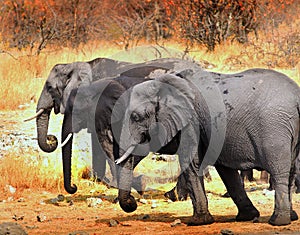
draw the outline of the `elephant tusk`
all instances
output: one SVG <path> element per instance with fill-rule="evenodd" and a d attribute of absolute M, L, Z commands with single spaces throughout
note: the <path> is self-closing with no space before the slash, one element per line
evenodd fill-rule
<path fill-rule="evenodd" d="M 40 109 L 34 116 L 24 120 L 24 122 L 25 122 L 35 119 L 44 112 L 44 109 Z"/>
<path fill-rule="evenodd" d="M 129 156 L 133 151 L 136 146 L 135 145 L 131 145 L 133 146 L 130 146 L 127 150 L 120 158 L 115 161 L 116 164 L 120 164 L 121 163 L 129 157 Z"/>
<path fill-rule="evenodd" d="M 69 133 L 65 140 L 63 141 L 59 147 L 59 148 L 63 148 L 68 142 L 72 136 L 73 134 L 74 133 Z"/>

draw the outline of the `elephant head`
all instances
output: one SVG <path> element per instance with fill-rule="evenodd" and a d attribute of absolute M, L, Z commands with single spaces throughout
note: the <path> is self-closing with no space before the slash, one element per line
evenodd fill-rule
<path fill-rule="evenodd" d="M 92 80 L 92 72 L 90 64 L 85 62 L 74 62 L 76 63 L 64 64 L 59 64 L 54 66 L 49 75 L 44 86 L 37 105 L 37 112 L 38 116 L 36 121 L 37 125 L 38 142 L 39 146 L 43 151 L 47 152 L 51 152 L 55 150 L 57 146 L 57 140 L 55 136 L 51 135 L 47 135 L 48 130 L 49 118 L 52 109 L 54 108 L 55 114 L 65 112 L 66 103 L 70 94 L 73 89 L 78 87 L 82 83 L 89 84 Z"/>
<path fill-rule="evenodd" d="M 192 125 L 197 117 L 195 106 L 196 93 L 189 81 L 176 75 L 167 74 L 156 79 L 139 84 L 133 87 L 129 103 L 126 110 L 120 137 L 120 148 L 119 153 L 121 157 L 116 162 L 123 168 L 124 174 L 120 173 L 119 194 L 119 199 L 120 205 L 125 211 L 130 212 L 135 210 L 136 206 L 130 193 L 130 181 L 133 177 L 127 172 L 132 172 L 132 168 L 135 156 L 146 156 L 150 151 L 157 152 L 162 148 L 172 142 L 175 136 L 189 125 Z"/>

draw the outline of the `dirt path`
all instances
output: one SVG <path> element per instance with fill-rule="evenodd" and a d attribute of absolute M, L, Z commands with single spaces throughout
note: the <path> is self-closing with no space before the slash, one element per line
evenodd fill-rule
<path fill-rule="evenodd" d="M 0 190 L 0 223 L 7 222 L 15 222 L 19 224 L 30 234 L 152 234 L 221 234 L 221 230 L 225 234 L 300 234 L 300 221 L 296 221 L 287 226 L 277 227 L 271 226 L 267 222 L 272 213 L 274 201 L 272 193 L 263 190 L 268 185 L 256 185 L 256 183 L 247 183 L 245 188 L 249 191 L 248 195 L 262 215 L 256 223 L 250 222 L 235 222 L 234 220 L 237 210 L 231 199 L 221 197 L 225 190 L 223 185 L 215 171 L 211 170 L 213 182 L 206 182 L 206 186 L 209 203 L 209 208 L 216 221 L 214 224 L 189 228 L 186 224 L 192 214 L 192 205 L 190 200 L 182 202 L 169 202 L 163 196 L 164 191 L 147 191 L 139 203 L 136 211 L 130 214 L 123 212 L 119 205 L 112 203 L 117 194 L 117 189 L 108 189 L 104 185 L 100 185 L 101 190 L 92 190 L 88 192 L 80 190 L 74 195 L 70 196 L 65 191 L 53 193 L 35 189 L 28 189 L 13 197 L 3 196 L 6 189 Z M 9 112 L 0 112 L 0 138 L 1 156 L 12 149 L 20 149 L 20 154 L 27 148 L 32 148 L 38 151 L 35 135 L 35 122 L 25 123 L 21 120 L 27 117 L 31 116 L 34 111 L 34 104 L 25 110 Z M 59 136 L 60 128 L 55 129 L 55 125 L 59 128 L 61 117 L 51 119 L 50 131 Z M 300 214 L 300 195 L 293 194 L 294 209 Z M 181 222 L 174 226 L 170 225 L 178 218 Z M 57 199 L 59 193 L 63 193 L 62 202 Z M 78 148 L 86 149 L 88 145 L 82 145 Z M 55 156 L 60 159 L 60 153 L 56 153 Z M 86 155 L 90 155 L 89 150 L 85 150 Z M 134 194 L 137 198 L 141 199 L 138 194 Z M 84 183 L 90 184 L 89 180 Z"/>

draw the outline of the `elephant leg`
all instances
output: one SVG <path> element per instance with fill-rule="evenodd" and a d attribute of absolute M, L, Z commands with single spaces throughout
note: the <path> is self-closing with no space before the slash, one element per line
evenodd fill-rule
<path fill-rule="evenodd" d="M 240 174 L 243 181 L 244 183 L 245 179 L 246 177 L 247 179 L 247 180 L 251 182 L 254 181 L 253 172 L 253 170 L 251 169 L 249 170 L 241 170 L 241 173 Z"/>
<path fill-rule="evenodd" d="M 298 220 L 298 216 L 296 212 L 296 211 L 293 210 L 292 201 L 293 188 L 293 184 L 295 180 L 295 176 L 296 176 L 294 172 L 293 174 L 293 169 L 290 174 L 289 181 L 289 193 L 290 209 L 290 215 L 291 221 L 293 221 Z"/>
<path fill-rule="evenodd" d="M 268 180 L 269 176 L 267 171 L 263 170 L 262 172 L 261 170 L 260 179 L 258 183 L 262 184 L 267 183 L 268 183 Z"/>
<path fill-rule="evenodd" d="M 270 175 L 274 177 L 275 197 L 275 208 L 273 213 L 269 221 L 270 224 L 275 225 L 285 225 L 290 224 L 291 220 L 290 216 L 292 211 L 291 207 L 290 194 L 289 190 L 290 191 L 288 183 L 289 179 L 289 172 L 278 174 L 274 175 L 272 174 Z"/>
<path fill-rule="evenodd" d="M 99 180 L 102 181 L 104 178 L 106 170 L 106 157 L 104 152 L 103 152 L 99 142 L 98 139 L 97 135 L 94 133 L 92 133 L 92 159 L 93 177 L 94 177 Z"/>
<path fill-rule="evenodd" d="M 180 178 L 183 177 L 181 182 L 185 182 L 187 188 L 193 205 L 193 210 L 194 210 L 192 218 L 188 224 L 190 226 L 195 226 L 199 225 L 210 224 L 214 222 L 214 220 L 208 209 L 208 203 L 205 191 L 204 185 L 203 174 L 199 174 L 199 159 L 197 155 L 191 162 L 183 162 L 180 160 L 181 169 L 185 169 L 180 176 Z M 191 158 L 185 158 L 184 161 L 187 161 Z"/>
<path fill-rule="evenodd" d="M 183 201 L 187 200 L 187 199 L 189 192 L 187 187 L 187 183 L 184 176 L 183 175 L 179 175 L 178 180 L 177 178 L 177 183 L 176 187 L 178 198 L 179 201 Z"/>
<path fill-rule="evenodd" d="M 236 205 L 238 209 L 238 215 L 236 216 L 236 220 L 239 221 L 247 221 L 252 220 L 260 216 L 259 212 L 254 206 L 248 197 L 242 184 L 242 182 L 239 174 L 238 171 L 224 166 L 217 165 L 215 166 L 229 194 Z"/>

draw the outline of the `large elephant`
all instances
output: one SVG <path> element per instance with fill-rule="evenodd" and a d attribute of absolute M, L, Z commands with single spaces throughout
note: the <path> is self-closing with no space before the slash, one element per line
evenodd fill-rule
<path fill-rule="evenodd" d="M 115 76 L 121 72 L 126 70 L 125 66 L 130 65 L 130 63 L 117 61 L 105 58 L 98 58 L 88 62 L 78 62 L 63 64 L 58 64 L 53 67 L 46 81 L 38 101 L 36 119 L 38 144 L 41 149 L 46 152 L 53 152 L 57 147 L 58 142 L 56 137 L 52 135 L 48 135 L 48 127 L 50 114 L 53 108 L 56 115 L 59 113 L 63 114 L 65 109 L 66 103 L 72 90 L 82 84 L 89 84 L 92 82 L 106 77 Z M 94 176 L 102 180 L 104 176 L 106 167 L 105 158 L 98 143 L 95 133 L 91 133 L 92 138 L 93 172 Z M 110 164 L 112 173 L 114 174 L 114 166 Z"/>
<path fill-rule="evenodd" d="M 130 101 L 126 109 L 124 121 L 120 135 L 119 154 L 117 162 L 120 166 L 119 199 L 120 205 L 125 211 L 130 212 L 136 209 L 135 199 L 130 195 L 131 180 L 130 170 L 141 158 L 135 156 L 145 156 L 151 150 L 157 150 L 171 144 L 177 145 L 182 171 L 181 176 L 187 185 L 193 205 L 194 212 L 190 225 L 210 224 L 214 221 L 208 210 L 208 204 L 204 189 L 203 178 L 199 171 L 209 164 L 214 164 L 230 195 L 238 209 L 237 220 L 251 220 L 259 216 L 259 212 L 253 205 L 242 186 L 238 170 L 259 169 L 268 171 L 274 180 L 275 194 L 275 209 L 268 223 L 275 225 L 285 225 L 298 218 L 297 214 L 292 208 L 292 198 L 291 187 L 295 171 L 295 160 L 299 152 L 300 111 L 300 91 L 298 85 L 283 74 L 271 70 L 257 69 L 252 69 L 236 74 L 220 74 L 207 72 L 189 73 L 174 75 L 165 75 L 135 86 L 131 93 Z M 213 131 L 218 131 L 225 138 L 212 141 L 215 137 Z M 207 97 L 208 92 L 214 90 L 220 93 Z M 216 111 L 213 117 L 211 111 L 215 105 Z"/>
<path fill-rule="evenodd" d="M 52 135 L 48 135 L 48 127 L 50 114 L 53 108 L 56 115 L 58 113 L 64 114 L 67 101 L 72 90 L 77 88 L 81 85 L 88 85 L 95 81 L 106 78 L 115 77 L 121 74 L 125 76 L 135 76 L 146 77 L 152 72 L 161 67 L 168 70 L 183 66 L 183 61 L 178 59 L 160 59 L 138 64 L 133 64 L 114 60 L 106 58 L 98 58 L 88 62 L 77 62 L 65 64 L 58 64 L 53 67 L 46 81 L 38 101 L 36 119 L 38 144 L 41 149 L 46 152 L 52 152 L 57 148 L 58 142 L 56 137 Z M 97 133 L 91 132 L 92 140 L 92 163 L 94 176 L 102 180 L 105 174 L 105 155 L 98 142 L 97 137 Z M 114 165 L 109 161 L 112 174 L 114 176 L 116 175 Z M 116 185 L 115 184 L 113 179 L 112 185 Z"/>

